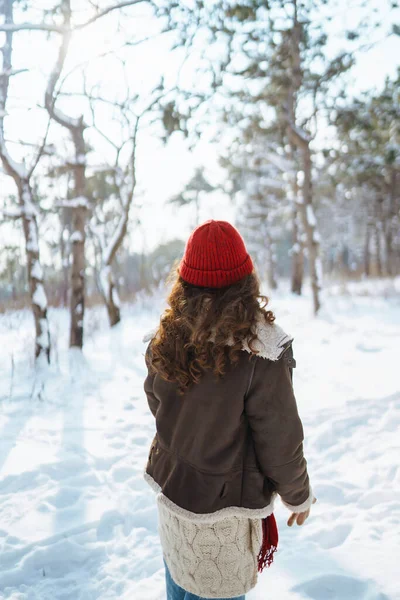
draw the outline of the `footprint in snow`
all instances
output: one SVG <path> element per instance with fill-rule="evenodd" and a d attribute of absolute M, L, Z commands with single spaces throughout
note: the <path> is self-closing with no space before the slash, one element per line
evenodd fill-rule
<path fill-rule="evenodd" d="M 79 489 L 71 487 L 64 487 L 58 491 L 55 495 L 47 497 L 46 500 L 48 503 L 58 509 L 62 509 L 74 505 L 81 496 L 81 492 Z"/>
<path fill-rule="evenodd" d="M 122 483 L 126 481 L 132 477 L 134 473 L 133 472 L 132 468 L 126 467 L 117 467 L 112 470 L 112 476 L 114 481 L 120 483 Z"/>
<path fill-rule="evenodd" d="M 374 491 L 368 492 L 361 497 L 358 503 L 358 507 L 362 509 L 371 509 L 381 504 L 393 503 L 396 499 L 394 492 L 391 491 L 378 490 Z"/>
<path fill-rule="evenodd" d="M 106 541 L 111 540 L 114 536 L 114 527 L 120 524 L 124 524 L 124 517 L 119 511 L 115 510 L 111 510 L 104 513 L 101 518 L 96 531 L 98 541 L 99 540 Z"/>
<path fill-rule="evenodd" d="M 335 574 L 321 576 L 293 587 L 291 591 L 296 592 L 307 598 L 315 600 L 389 600 L 390 598 L 376 589 L 376 585 L 372 582 L 367 580 L 360 580 L 353 577 Z"/>
<path fill-rule="evenodd" d="M 314 535 L 310 536 L 308 539 L 315 542 L 320 545 L 323 549 L 331 549 L 339 546 L 343 544 L 351 532 L 352 530 L 352 526 L 347 524 L 341 524 L 331 529 L 320 530 L 319 532 Z"/>
<path fill-rule="evenodd" d="M 361 342 L 361 343 L 356 344 L 356 349 L 367 353 L 375 353 L 383 351 L 381 347 L 369 346 Z"/>

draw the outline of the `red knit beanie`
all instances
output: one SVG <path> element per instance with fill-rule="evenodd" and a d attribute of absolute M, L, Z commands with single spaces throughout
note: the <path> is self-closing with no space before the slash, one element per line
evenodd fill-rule
<path fill-rule="evenodd" d="M 179 273 L 183 280 L 193 285 L 201 287 L 221 288 L 237 282 L 253 271 L 253 264 L 251 258 L 247 252 L 243 239 L 237 230 L 229 222 L 209 220 L 195 229 L 187 242 L 185 252 L 179 267 Z"/>

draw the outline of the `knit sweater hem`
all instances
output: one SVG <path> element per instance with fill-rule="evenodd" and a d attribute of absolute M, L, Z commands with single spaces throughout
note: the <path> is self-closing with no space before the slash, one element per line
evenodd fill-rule
<path fill-rule="evenodd" d="M 253 519 L 262 519 L 272 514 L 274 509 L 276 493 L 273 494 L 270 503 L 264 507 L 255 509 L 245 507 L 229 506 L 211 513 L 195 513 L 177 505 L 166 496 L 163 493 L 161 488 L 151 475 L 144 471 L 143 475 L 145 480 L 157 495 L 157 500 L 160 504 L 165 506 L 172 512 L 183 519 L 195 523 L 214 523 L 230 517 L 235 517 Z"/>

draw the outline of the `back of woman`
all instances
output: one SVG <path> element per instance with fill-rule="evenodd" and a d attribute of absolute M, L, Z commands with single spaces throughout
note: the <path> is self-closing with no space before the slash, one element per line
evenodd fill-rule
<path fill-rule="evenodd" d="M 169 308 L 161 317 L 159 328 L 150 341 L 146 354 L 148 373 L 144 386 L 150 408 L 156 420 L 156 434 L 150 449 L 145 478 L 157 493 L 159 513 L 159 530 L 165 565 L 168 600 L 183 600 L 241 598 L 256 585 L 258 572 L 271 563 L 278 541 L 276 523 L 273 515 L 274 501 L 278 494 L 292 513 L 288 522 L 302 524 L 307 517 L 313 500 L 302 447 L 303 431 L 292 387 L 292 370 L 295 365 L 290 338 L 274 322 L 274 315 L 266 309 L 267 299 L 261 295 L 251 259 L 239 234 L 230 224 L 222 221 L 209 221 L 196 229 L 190 237 L 169 299 Z"/>

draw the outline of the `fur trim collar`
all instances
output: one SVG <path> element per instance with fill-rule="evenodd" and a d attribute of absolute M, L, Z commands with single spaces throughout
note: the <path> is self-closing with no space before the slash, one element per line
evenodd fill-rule
<path fill-rule="evenodd" d="M 293 338 L 284 332 L 279 326 L 274 323 L 271 324 L 259 319 L 254 330 L 258 338 L 252 343 L 253 348 L 257 351 L 257 356 L 270 360 L 275 361 L 279 359 L 284 351 L 292 342 Z M 247 340 L 243 344 L 243 350 L 253 353 L 249 346 Z"/>
<path fill-rule="evenodd" d="M 253 348 L 257 351 L 257 356 L 270 360 L 275 361 L 279 359 L 284 351 L 293 341 L 293 337 L 285 333 L 279 326 L 274 323 L 270 324 L 260 319 L 256 322 L 255 331 L 257 338 L 252 344 Z M 157 327 L 143 336 L 143 342 L 146 343 L 153 339 L 157 331 Z M 247 341 L 243 341 L 243 350 L 249 353 L 253 353 L 249 346 Z M 226 342 L 231 345 L 232 341 L 229 340 Z"/>

